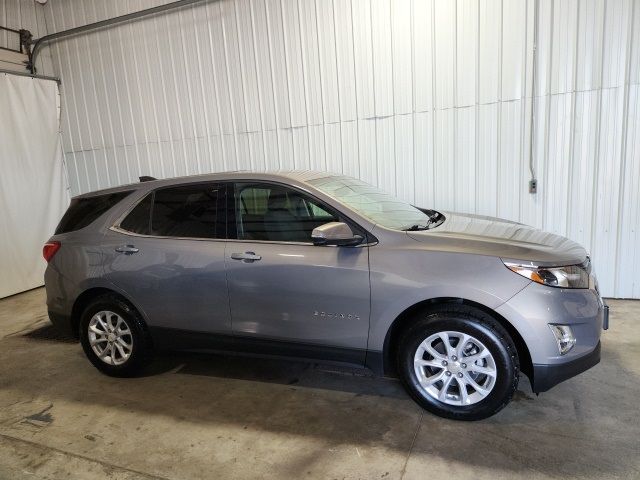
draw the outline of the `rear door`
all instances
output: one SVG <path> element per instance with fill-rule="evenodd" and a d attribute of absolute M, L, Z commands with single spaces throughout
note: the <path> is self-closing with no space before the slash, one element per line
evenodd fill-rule
<path fill-rule="evenodd" d="M 158 189 L 145 197 L 125 216 L 118 226 L 111 229 L 105 238 L 106 272 L 107 278 L 127 294 L 146 315 L 151 328 L 159 328 L 212 333 L 230 333 L 231 329 L 224 264 L 226 229 L 226 185 L 217 183 L 181 185 Z"/>
<path fill-rule="evenodd" d="M 368 335 L 370 302 L 368 246 L 348 247 L 314 246 L 311 240 L 311 231 L 317 226 L 332 221 L 343 220 L 337 212 L 305 193 L 277 184 L 248 182 L 235 184 L 234 209 L 238 240 L 229 240 L 226 251 L 226 260 L 233 331 L 239 340 L 243 338 L 278 340 L 298 347 L 295 354 L 304 356 L 307 348 L 309 356 L 317 356 L 324 352 L 334 359 L 357 362 L 364 361 Z"/>

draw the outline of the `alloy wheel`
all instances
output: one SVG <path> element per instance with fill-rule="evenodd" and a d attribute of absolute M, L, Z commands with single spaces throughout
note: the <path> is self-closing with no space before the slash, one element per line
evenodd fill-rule
<path fill-rule="evenodd" d="M 133 349 L 133 337 L 130 329 L 126 322 L 121 316 L 114 312 L 105 310 L 96 313 L 91 319 L 88 326 L 88 335 L 89 343 L 93 351 L 100 360 L 107 364 L 116 366 L 124 364 L 131 356 Z"/>
<path fill-rule="evenodd" d="M 441 331 L 430 336 L 420 343 L 414 355 L 414 370 L 420 386 L 425 393 L 441 402 L 451 405 L 460 406 L 472 405 L 481 401 L 489 395 L 495 386 L 497 375 L 496 363 L 491 353 L 483 343 L 474 337 L 461 332 L 451 331 Z"/>

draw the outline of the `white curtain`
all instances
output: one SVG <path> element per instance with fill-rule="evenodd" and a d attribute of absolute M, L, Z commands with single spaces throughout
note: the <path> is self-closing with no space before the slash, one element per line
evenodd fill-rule
<path fill-rule="evenodd" d="M 51 81 L 0 73 L 0 298 L 24 291 L 42 285 L 46 264 L 42 256 L 42 247 L 51 235 L 69 203 L 69 194 L 63 166 L 59 129 L 59 104 L 58 85 Z"/>

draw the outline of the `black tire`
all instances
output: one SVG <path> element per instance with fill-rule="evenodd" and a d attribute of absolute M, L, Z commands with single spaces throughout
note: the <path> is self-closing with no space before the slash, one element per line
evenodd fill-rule
<path fill-rule="evenodd" d="M 138 375 L 150 362 L 153 356 L 152 342 L 143 319 L 137 310 L 122 298 L 114 294 L 107 294 L 96 298 L 86 307 L 81 316 L 79 324 L 79 335 L 84 352 L 93 365 L 102 372 L 112 377 L 130 377 Z M 118 365 L 108 364 L 99 357 L 90 345 L 89 336 L 89 325 L 93 316 L 100 311 L 110 311 L 120 316 L 129 328 L 133 345 L 129 358 L 123 363 Z"/>
<path fill-rule="evenodd" d="M 430 412 L 445 418 L 470 421 L 484 419 L 497 413 L 509 403 L 517 388 L 519 377 L 519 359 L 515 345 L 506 330 L 491 316 L 479 310 L 461 304 L 447 304 L 434 307 L 416 316 L 414 320 L 399 338 L 397 361 L 398 372 L 407 391 L 417 403 Z M 442 331 L 453 331 L 470 335 L 484 344 L 493 357 L 497 374 L 493 388 L 485 398 L 470 405 L 452 405 L 439 400 L 428 393 L 421 385 L 417 377 L 414 366 L 414 357 L 420 344 L 430 336 Z"/>

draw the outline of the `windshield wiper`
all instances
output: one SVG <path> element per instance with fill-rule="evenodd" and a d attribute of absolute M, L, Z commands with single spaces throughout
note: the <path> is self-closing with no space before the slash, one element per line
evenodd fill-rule
<path fill-rule="evenodd" d="M 415 224 L 403 229 L 403 231 L 418 231 L 427 230 L 433 225 L 439 223 L 439 222 L 443 216 L 438 212 L 433 211 L 436 213 L 433 215 L 428 215 L 429 219 L 425 225 L 419 224 Z"/>
<path fill-rule="evenodd" d="M 424 225 L 416 224 L 411 226 L 407 228 L 401 229 L 404 231 L 417 231 L 426 230 L 428 229 L 431 222 L 430 220 L 427 224 L 428 225 Z"/>

